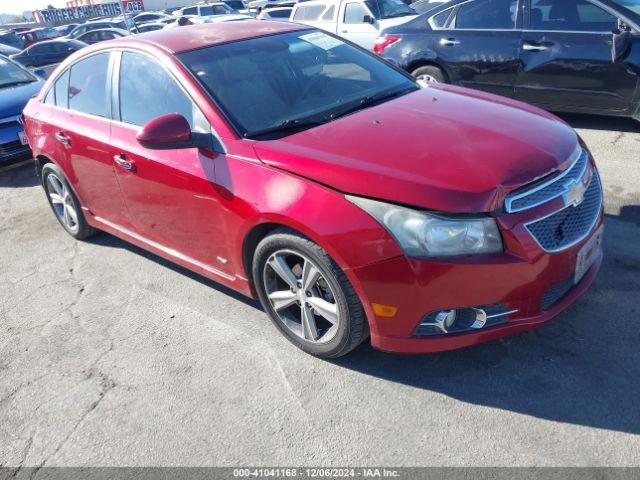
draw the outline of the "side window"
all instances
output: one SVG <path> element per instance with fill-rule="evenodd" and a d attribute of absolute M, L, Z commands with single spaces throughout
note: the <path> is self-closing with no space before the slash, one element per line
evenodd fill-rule
<path fill-rule="evenodd" d="M 598 6 L 585 0 L 532 0 L 531 7 L 531 29 L 545 31 L 575 31 L 610 32 L 617 28 L 618 21 L 616 17 Z"/>
<path fill-rule="evenodd" d="M 53 105 L 55 105 L 55 86 L 51 87 L 53 88 L 50 88 L 46 95 L 44 99 L 44 104 L 52 106 Z"/>
<path fill-rule="evenodd" d="M 295 14 L 294 21 L 313 21 L 317 20 L 322 13 L 326 7 L 323 3 L 319 5 L 307 5 L 301 6 L 297 9 Z"/>
<path fill-rule="evenodd" d="M 334 17 L 335 9 L 334 5 L 331 5 L 325 12 L 322 16 L 322 20 L 325 21 L 332 21 Z"/>
<path fill-rule="evenodd" d="M 68 91 L 70 71 L 66 70 L 64 74 L 59 77 L 54 86 L 55 87 L 51 90 L 55 90 L 55 101 L 57 106 L 61 108 L 68 108 Z"/>
<path fill-rule="evenodd" d="M 346 4 L 344 15 L 344 24 L 359 24 L 364 23 L 364 17 L 372 14 L 365 8 L 363 4 L 359 2 L 355 2 Z"/>
<path fill-rule="evenodd" d="M 87 58 L 78 62 L 71 67 L 68 94 L 69 92 L 69 109 L 106 118 L 110 117 L 109 99 L 106 94 L 107 90 L 107 77 L 109 58 L 109 53 L 101 53 Z"/>
<path fill-rule="evenodd" d="M 198 15 L 198 8 L 196 7 L 189 7 L 191 8 L 187 8 L 182 11 L 182 15 Z"/>
<path fill-rule="evenodd" d="M 430 26 L 434 29 L 442 29 L 445 27 L 453 9 L 449 9 L 432 16 L 429 20 Z"/>
<path fill-rule="evenodd" d="M 128 52 L 123 52 L 120 70 L 119 91 L 121 120 L 126 123 L 138 126 L 142 126 L 150 120 L 157 117 L 171 113 L 178 113 L 184 116 L 189 122 L 194 131 L 206 132 L 210 130 L 208 123 L 201 112 L 179 86 L 174 78 L 168 73 L 154 60 L 146 55 Z"/>
<path fill-rule="evenodd" d="M 457 12 L 454 20 L 452 26 L 458 29 L 476 29 L 480 30 L 499 29 L 515 29 L 517 10 L 517 0 L 474 0 L 474 1 L 460 5 Z"/>

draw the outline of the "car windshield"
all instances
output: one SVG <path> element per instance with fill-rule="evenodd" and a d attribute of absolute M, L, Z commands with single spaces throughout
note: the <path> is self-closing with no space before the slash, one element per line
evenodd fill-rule
<path fill-rule="evenodd" d="M 361 50 L 345 43 L 337 38 L 316 30 L 305 30 L 218 45 L 179 54 L 178 58 L 187 66 L 244 137 L 255 138 L 265 135 L 277 136 L 331 121 L 338 117 L 420 88 L 411 78 Z"/>
<path fill-rule="evenodd" d="M 613 2 L 621 6 L 626 8 L 639 15 L 640 15 L 640 0 L 613 0 Z"/>
<path fill-rule="evenodd" d="M 10 61 L 0 57 L 0 88 L 4 88 L 20 84 L 36 82 L 37 78 L 26 70 Z"/>
<path fill-rule="evenodd" d="M 416 15 L 416 11 L 411 8 L 401 0 L 366 0 L 365 3 L 373 14 L 378 19 L 383 19 L 400 17 L 410 15 Z"/>

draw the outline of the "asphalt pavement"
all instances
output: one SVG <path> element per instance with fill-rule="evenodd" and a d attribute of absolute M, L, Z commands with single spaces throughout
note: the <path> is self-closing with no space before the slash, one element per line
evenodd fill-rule
<path fill-rule="evenodd" d="M 383 354 L 364 344 L 348 357 L 333 361 L 318 360 L 297 350 L 278 333 L 259 306 L 220 286 L 104 233 L 87 242 L 76 242 L 58 226 L 29 164 L 0 173 L 0 466 L 223 466 L 235 465 L 556 466 L 640 466 L 640 125 L 624 120 L 567 115 L 593 151 L 601 171 L 606 201 L 605 263 L 592 289 L 572 308 L 543 329 L 464 350 L 415 357 Z"/>

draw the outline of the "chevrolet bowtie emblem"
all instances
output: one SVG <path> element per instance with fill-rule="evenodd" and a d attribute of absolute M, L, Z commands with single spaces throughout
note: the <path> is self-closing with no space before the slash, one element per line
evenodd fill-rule
<path fill-rule="evenodd" d="M 565 205 L 569 206 L 570 205 L 575 207 L 579 205 L 583 202 L 585 193 L 589 182 L 589 175 L 585 174 L 583 178 L 577 181 L 569 182 L 566 186 L 567 192 L 562 196 L 564 197 Z"/>

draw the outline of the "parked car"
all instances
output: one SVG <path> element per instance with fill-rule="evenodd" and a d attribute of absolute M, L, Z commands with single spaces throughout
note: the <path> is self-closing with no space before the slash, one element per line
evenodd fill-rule
<path fill-rule="evenodd" d="M 52 28 L 38 28 L 30 30 L 19 33 L 19 36 L 22 40 L 24 44 L 25 48 L 40 42 L 57 38 L 63 36 L 60 32 Z"/>
<path fill-rule="evenodd" d="M 71 23 L 71 24 L 64 25 L 56 27 L 54 27 L 57 31 L 61 33 L 62 36 L 66 36 L 73 31 L 73 29 L 77 27 L 80 24 L 75 23 Z"/>
<path fill-rule="evenodd" d="M 0 55 L 0 164 L 13 160 L 28 157 L 31 153 L 23 127 L 19 122 L 19 116 L 30 98 L 34 96 L 43 86 L 45 82 L 36 75 L 17 63 L 4 56 Z"/>
<path fill-rule="evenodd" d="M 253 16 L 242 14 L 224 14 L 220 15 L 215 15 L 200 17 L 194 17 L 192 20 L 194 24 L 216 23 L 225 22 L 230 22 L 246 20 L 250 20 L 254 18 Z"/>
<path fill-rule="evenodd" d="M 168 25 L 165 23 L 157 22 L 151 22 L 149 23 L 145 23 L 137 26 L 138 33 L 143 33 L 153 31 L 160 30 L 166 27 Z"/>
<path fill-rule="evenodd" d="M 109 28 L 105 29 L 92 30 L 85 33 L 77 38 L 77 40 L 85 43 L 90 45 L 96 43 L 108 40 L 112 40 L 117 38 L 121 38 L 129 35 L 129 31 L 117 28 Z"/>
<path fill-rule="evenodd" d="M 601 264 L 602 188 L 592 156 L 574 130 L 553 115 L 526 104 L 480 92 L 443 85 L 420 88 L 415 78 L 366 51 L 325 32 L 292 23 L 246 20 L 241 30 L 232 23 L 199 25 L 129 37 L 80 51 L 56 69 L 43 89 L 24 109 L 25 127 L 48 200 L 61 226 L 76 239 L 88 238 L 99 228 L 259 300 L 278 329 L 299 348 L 325 358 L 344 355 L 370 336 L 375 348 L 397 352 L 428 352 L 462 347 L 539 327 L 566 309 L 589 288 Z"/>
<path fill-rule="evenodd" d="M 227 14 L 235 14 L 239 13 L 223 2 L 219 1 L 205 4 L 200 4 L 182 8 L 174 13 L 175 16 L 183 16 L 187 15 L 200 16 L 207 16 Z"/>
<path fill-rule="evenodd" d="M 77 40 L 64 38 L 53 40 L 40 42 L 24 50 L 18 54 L 11 55 L 10 58 L 28 67 L 39 67 L 58 63 L 62 61 L 70 55 L 86 46 L 86 44 Z"/>
<path fill-rule="evenodd" d="M 403 25 L 386 29 L 376 43 L 375 51 L 423 80 L 450 83 L 492 92 L 534 104 L 549 110 L 640 117 L 640 90 L 638 86 L 640 67 L 640 0 L 531 0 L 526 9 L 517 9 L 515 0 L 455 0 Z"/>
<path fill-rule="evenodd" d="M 19 53 L 22 51 L 18 49 L 8 45 L 0 44 L 0 55 L 7 56 L 13 55 Z"/>
<path fill-rule="evenodd" d="M 161 22 L 167 20 L 171 18 L 171 16 L 161 12 L 144 12 L 140 13 L 133 17 L 133 21 L 138 25 L 149 23 L 154 23 Z"/>
<path fill-rule="evenodd" d="M 248 6 L 245 4 L 244 0 L 221 0 L 228 6 L 237 12 L 244 14 L 248 14 L 249 12 Z"/>
<path fill-rule="evenodd" d="M 290 16 L 292 11 L 292 7 L 282 7 L 278 8 L 274 8 L 264 9 L 258 14 L 257 19 L 264 20 L 288 20 Z"/>
<path fill-rule="evenodd" d="M 24 42 L 16 32 L 12 30 L 0 30 L 0 44 L 12 47 L 21 50 L 25 48 Z"/>
<path fill-rule="evenodd" d="M 110 28 L 119 28 L 126 29 L 126 25 L 122 22 L 100 21 L 94 22 L 88 22 L 79 26 L 75 28 L 69 33 L 68 38 L 75 39 L 79 37 L 85 33 L 92 30 L 96 30 Z"/>
<path fill-rule="evenodd" d="M 339 35 L 367 49 L 372 49 L 375 41 L 381 31 L 392 26 L 399 25 L 417 17 L 417 13 L 407 5 L 400 0 L 314 0 L 298 4 L 294 5 L 290 21 L 310 25 Z"/>

